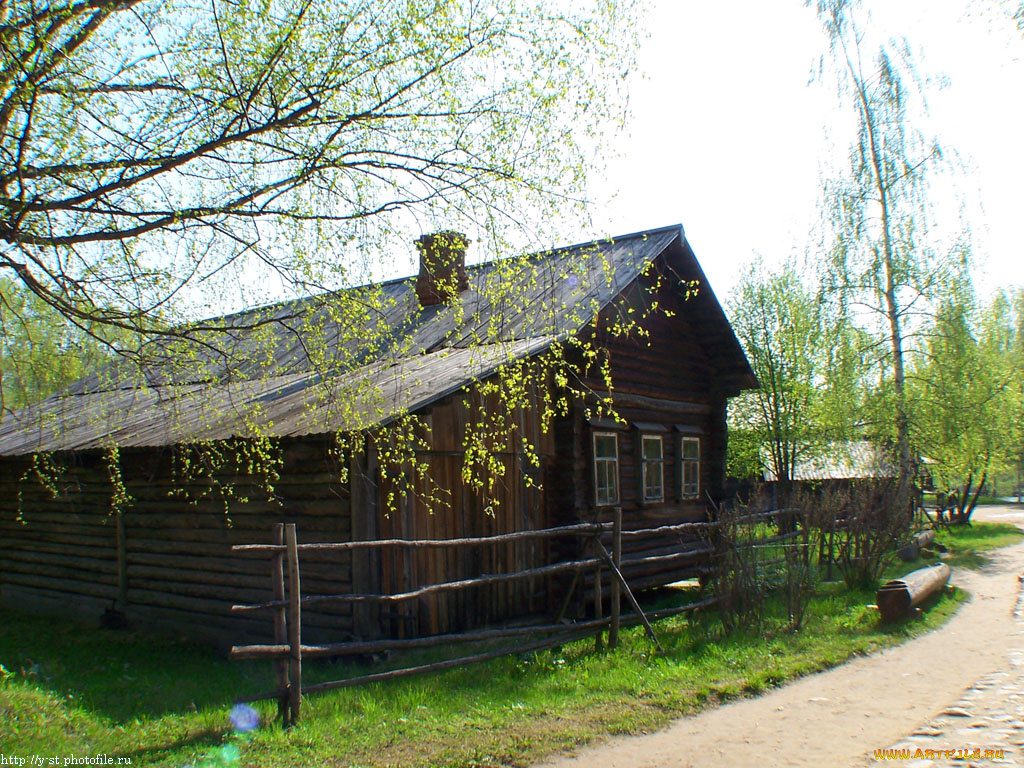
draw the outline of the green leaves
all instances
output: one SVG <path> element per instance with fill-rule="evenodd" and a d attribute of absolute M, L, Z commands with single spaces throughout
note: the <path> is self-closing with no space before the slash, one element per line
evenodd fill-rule
<path fill-rule="evenodd" d="M 547 0 L 490 3 L 413 0 L 382 4 L 356 0 L 294 0 L 71 3 L 57 0 L 41 5 L 14 5 L 0 48 L 0 237 L 0 268 L 22 265 L 57 312 L 157 335 L 167 330 L 147 320 L 157 309 L 178 319 L 224 312 L 224 291 L 270 277 L 290 286 L 310 282 L 337 288 L 333 264 L 354 262 L 351 244 L 357 238 L 363 258 L 395 259 L 389 249 L 421 226 L 457 226 L 494 245 L 507 245 L 506 234 L 535 239 L 563 216 L 577 214 L 596 138 L 617 116 L 613 100 L 604 97 L 619 87 L 619 72 L 633 57 L 633 42 L 618 31 L 629 27 L 632 4 L 595 0 L 569 7 Z"/>
<path fill-rule="evenodd" d="M 379 435 L 383 468 L 405 482 L 424 430 L 396 394 L 414 389 L 426 350 L 416 332 L 422 317 L 379 278 L 400 273 L 416 233 L 449 228 L 466 231 L 488 260 L 524 251 L 583 213 L 581 202 L 601 132 L 622 119 L 615 97 L 635 53 L 633 3 L 596 0 L 567 4 L 551 0 L 396 0 L 115 0 L 50 0 L 9 6 L 0 35 L 0 229 L 1 412 L 19 408 L 88 375 L 80 390 L 95 393 L 86 427 L 131 430 L 129 417 L 148 407 L 160 412 L 169 442 L 195 444 L 180 455 L 182 480 L 217 476 L 233 437 L 248 440 L 241 475 L 258 477 L 261 491 L 273 498 L 280 422 L 301 433 L 312 420 L 326 433 L 344 427 L 363 436 L 392 419 L 391 435 Z M 451 344 L 464 334 L 480 346 L 505 344 L 515 317 L 530 313 L 529 339 L 574 325 L 559 314 L 594 312 L 590 302 L 526 306 L 537 279 L 558 279 L 511 258 L 490 281 L 475 287 L 480 301 L 451 308 Z M 536 370 L 509 353 L 492 394 L 515 407 L 538 406 L 546 423 L 563 410 L 580 369 L 555 352 Z M 483 422 L 467 440 L 467 476 L 484 488 L 506 469 L 487 452 L 511 440 L 532 461 L 538 448 L 507 417 L 503 423 Z M 274 409 L 276 393 L 302 393 L 293 410 Z M 583 366 L 604 367 L 589 342 L 581 342 Z M 116 447 L 105 443 L 113 486 L 118 486 Z M 566 389 L 527 403 L 553 378 Z M 626 317 L 616 327 L 628 334 L 643 317 Z M 224 503 L 244 500 L 217 486 Z M 592 268 L 582 259 L 567 272 Z"/>
<path fill-rule="evenodd" d="M 24 407 L 60 390 L 111 358 L 117 341 L 124 342 L 126 335 L 92 323 L 75 324 L 62 317 L 35 294 L 8 278 L 0 277 L 0 413 Z"/>
<path fill-rule="evenodd" d="M 833 317 L 792 266 L 772 273 L 759 260 L 745 273 L 729 303 L 729 313 L 735 331 L 760 382 L 760 389 L 740 395 L 730 406 L 730 468 L 745 477 L 759 476 L 762 469 L 784 481 L 793 479 L 793 472 L 800 459 L 823 443 L 846 436 L 849 421 L 840 414 L 851 402 L 845 385 L 850 382 L 842 368 L 850 361 L 841 319 Z"/>
<path fill-rule="evenodd" d="M 929 335 L 925 354 L 913 371 L 912 388 L 916 409 L 914 423 L 916 441 L 930 461 L 928 468 L 938 488 L 962 488 L 997 470 L 1010 468 L 1023 443 L 1020 422 L 1024 376 L 1021 358 L 1024 345 L 1014 310 L 1020 311 L 1021 294 L 997 294 L 988 306 L 980 306 L 969 285 L 961 284 L 942 301 Z"/>

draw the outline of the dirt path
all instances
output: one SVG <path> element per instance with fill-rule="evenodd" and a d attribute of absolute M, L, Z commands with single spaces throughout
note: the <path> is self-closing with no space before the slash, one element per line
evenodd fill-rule
<path fill-rule="evenodd" d="M 1009 726 L 998 732 L 1008 746 L 1003 760 L 978 764 L 1024 765 L 1024 750 L 1017 696 L 1008 696 L 1024 673 L 1016 664 L 1024 647 L 1024 620 L 1015 617 L 1019 588 L 1018 576 L 1024 569 L 1024 543 L 995 552 L 991 563 L 979 571 L 955 569 L 951 582 L 970 591 L 974 597 L 944 627 L 910 642 L 797 681 L 756 698 L 747 699 L 680 720 L 660 732 L 642 736 L 624 737 L 580 750 L 575 756 L 562 757 L 537 768 L 692 768 L 733 766 L 798 767 L 883 765 L 887 764 L 940 765 L 930 761 L 874 761 L 874 749 L 907 744 L 910 733 L 941 740 L 935 748 L 987 747 L 996 733 L 987 726 L 993 722 Z M 1024 524 L 1024 511 L 996 507 L 979 510 L 978 518 Z M 962 706 L 977 693 L 992 711 L 980 721 Z M 946 732 L 934 726 L 944 718 L 958 721 Z M 1009 685 L 999 676 L 1016 675 Z"/>

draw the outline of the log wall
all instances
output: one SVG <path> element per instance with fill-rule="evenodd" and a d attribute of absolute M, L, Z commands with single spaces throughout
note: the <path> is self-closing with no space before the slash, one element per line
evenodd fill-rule
<path fill-rule="evenodd" d="M 122 479 L 132 502 L 122 513 L 119 538 L 117 514 L 111 511 L 112 488 L 105 457 L 97 451 L 55 456 L 56 464 L 63 467 L 56 498 L 30 472 L 27 458 L 0 457 L 0 530 L 5 544 L 0 550 L 0 596 L 6 603 L 60 615 L 72 614 L 95 621 L 108 609 L 120 609 L 133 626 L 160 628 L 226 645 L 245 637 L 260 641 L 270 640 L 270 620 L 230 615 L 231 603 L 267 600 L 270 596 L 269 561 L 232 554 L 232 544 L 268 543 L 273 522 L 296 522 L 304 542 L 348 540 L 352 532 L 348 490 L 337 481 L 326 440 L 311 439 L 285 444 L 281 477 L 275 484 L 275 502 L 262 499 L 248 477 L 234 475 L 217 478 L 232 483 L 235 496 L 250 495 L 246 501 L 226 500 L 206 482 L 196 481 L 190 494 L 171 493 L 181 487 L 173 473 L 170 449 L 126 449 L 121 452 Z M 351 555 L 344 553 L 303 564 L 304 590 L 337 591 L 351 582 Z M 304 630 L 311 639 L 348 637 L 353 627 L 350 607 L 325 613 L 307 612 Z"/>
<path fill-rule="evenodd" d="M 582 415 L 583 403 L 574 417 L 561 422 L 556 430 L 559 467 L 573 478 L 573 489 L 561 492 L 562 503 L 572 502 L 585 518 L 611 521 L 611 507 L 596 509 L 592 439 L 595 431 L 613 431 L 618 437 L 620 496 L 624 530 L 636 530 L 675 523 L 710 519 L 711 503 L 722 499 L 726 462 L 726 407 L 731 385 L 718 380 L 723 344 L 701 324 L 701 313 L 690 310 L 678 285 L 679 279 L 671 264 L 658 263 L 655 271 L 624 291 L 616 303 L 602 311 L 592 340 L 607 356 L 614 388 L 611 394 L 617 415 L 625 422 L 612 429 L 608 423 L 588 423 Z M 695 536 L 669 539 L 632 539 L 624 542 L 624 573 L 637 590 L 700 574 L 708 565 L 706 558 L 696 552 L 704 546 Z M 642 433 L 663 436 L 664 501 L 643 501 L 641 447 Z M 683 436 L 700 438 L 700 493 L 696 499 L 683 498 L 680 487 L 681 474 L 679 452 Z M 695 556 L 672 563 L 640 564 L 636 560 L 692 547 Z M 619 336 L 606 330 L 621 318 L 643 318 L 631 333 Z M 595 376 L 584 382 L 599 395 L 606 392 L 603 380 Z M 655 312 L 646 312 L 655 300 L 661 308 Z"/>
<path fill-rule="evenodd" d="M 71 612 L 93 621 L 115 607 L 136 627 L 157 627 L 223 644 L 270 641 L 270 617 L 231 614 L 231 604 L 270 600 L 270 560 L 231 552 L 232 544 L 267 543 L 276 522 L 296 523 L 300 544 L 378 538 L 428 539 L 491 535 L 548 526 L 544 492 L 524 481 L 528 475 L 540 482 L 553 451 L 553 438 L 540 427 L 537 407 L 513 409 L 519 435 L 504 445 L 492 445 L 502 470 L 491 493 L 472 490 L 462 479 L 465 426 L 487 410 L 501 408 L 496 395 L 458 394 L 442 399 L 424 414 L 423 445 L 417 448 L 413 495 L 399 495 L 392 509 L 388 498 L 400 485 L 380 479 L 375 440 L 386 440 L 386 430 L 366 443 L 369 449 L 350 459 L 351 482 L 339 483 L 341 469 L 329 439 L 314 437 L 286 441 L 272 500 L 253 479 L 236 473 L 214 475 L 233 492 L 227 500 L 208 479 L 176 476 L 171 449 L 124 449 L 119 457 L 123 481 L 131 500 L 120 519 L 110 510 L 114 491 L 103 454 L 93 451 L 54 457 L 63 469 L 56 498 L 29 471 L 29 459 L 0 457 L 0 528 L 6 545 L 0 552 L 0 596 L 7 603 L 58 614 Z M 439 582 L 535 567 L 550 563 L 546 542 L 525 541 L 480 548 L 305 553 L 301 565 L 303 594 L 396 593 Z M 536 580 L 426 597 L 386 608 L 365 604 L 304 610 L 303 635 L 310 643 L 387 636 L 402 637 L 458 631 L 518 615 L 543 612 L 547 606 L 547 584 Z M 522 438 L 541 456 L 541 469 L 534 469 L 523 454 Z"/>

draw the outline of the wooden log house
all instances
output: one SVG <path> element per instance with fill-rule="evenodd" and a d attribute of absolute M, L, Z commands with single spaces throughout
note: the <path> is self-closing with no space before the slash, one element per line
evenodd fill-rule
<path fill-rule="evenodd" d="M 388 300 L 379 321 L 402 331 L 402 342 L 387 352 L 346 349 L 347 406 L 343 416 L 309 394 L 330 385 L 301 342 L 301 332 L 316 315 L 319 332 L 331 334 L 330 297 L 313 297 L 259 311 L 267 322 L 253 323 L 255 310 L 226 319 L 240 328 L 232 343 L 243 344 L 258 331 L 273 350 L 274 371 L 218 370 L 214 355 L 200 373 L 184 375 L 155 366 L 144 385 L 118 383 L 117 376 L 94 377 L 0 421 L 0 600 L 7 604 L 60 615 L 121 616 L 134 626 L 208 638 L 222 644 L 269 639 L 270 620 L 230 613 L 231 603 L 264 601 L 269 595 L 269 563 L 230 552 L 233 544 L 268 543 L 274 523 L 295 522 L 302 542 L 478 536 L 609 518 L 612 508 L 621 506 L 626 530 L 707 518 L 722 491 L 725 469 L 727 400 L 757 381 L 679 225 L 546 252 L 527 258 L 529 279 L 508 272 L 505 259 L 465 267 L 465 239 L 452 233 L 420 239 L 421 275 L 374 286 Z M 566 588 L 564 580 L 553 579 L 435 596 L 390 609 L 323 608 L 304 612 L 303 637 L 311 641 L 443 633 L 558 609 Z M 302 562 L 303 592 L 397 593 L 420 585 L 541 565 L 572 555 L 577 541 L 462 549 L 341 553 Z M 494 380 L 502 364 L 533 359 L 561 346 L 571 356 L 573 338 L 591 338 L 607 358 L 617 419 L 594 417 L 596 400 L 609 394 L 595 366 L 581 384 L 594 397 L 577 399 L 546 429 L 541 405 L 554 381 L 532 384 L 527 400 L 513 408 L 479 384 Z M 390 481 L 382 478 L 372 428 L 358 450 L 340 454 L 334 436 L 360 414 L 381 429 L 406 412 L 418 414 L 423 491 L 389 502 Z M 181 458 L 197 440 L 228 455 L 243 448 L 248 437 L 238 404 L 279 441 L 281 461 L 272 499 L 262 499 L 239 461 L 186 477 L 179 472 Z M 504 408 L 540 460 L 534 467 L 516 442 L 496 448 L 505 473 L 489 495 L 470 488 L 462 481 L 467 423 Z M 700 548 L 697 542 L 676 536 L 627 542 L 623 571 L 636 589 L 694 576 L 706 564 L 700 556 L 652 566 L 641 562 L 646 555 Z M 494 329 L 499 303 L 485 283 L 519 279 L 522 302 Z M 608 329 L 633 310 L 643 332 L 617 335 Z M 112 445 L 118 446 L 119 479 L 110 471 Z M 56 485 L 37 465 L 56 464 Z M 128 498 L 111 507 L 122 485 Z M 447 280 L 454 293 L 436 289 Z"/>

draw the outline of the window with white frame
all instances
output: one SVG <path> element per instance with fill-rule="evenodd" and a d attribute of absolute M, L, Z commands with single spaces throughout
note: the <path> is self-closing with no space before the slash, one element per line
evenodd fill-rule
<path fill-rule="evenodd" d="M 659 435 L 641 435 L 641 444 L 643 499 L 646 502 L 664 501 L 664 469 L 663 438 Z"/>
<path fill-rule="evenodd" d="M 619 500 L 619 474 L 618 439 L 616 433 L 606 432 L 596 432 L 593 436 L 595 483 L 595 501 L 597 506 L 617 504 Z"/>
<path fill-rule="evenodd" d="M 701 452 L 700 439 L 696 437 L 681 437 L 679 458 L 680 476 L 680 496 L 685 499 L 698 497 L 700 490 L 700 472 Z"/>

